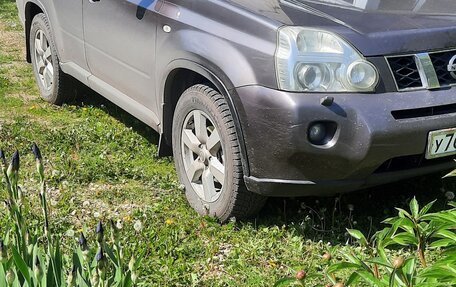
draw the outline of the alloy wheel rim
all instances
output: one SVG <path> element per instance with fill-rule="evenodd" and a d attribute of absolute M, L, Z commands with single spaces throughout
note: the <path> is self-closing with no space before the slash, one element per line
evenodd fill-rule
<path fill-rule="evenodd" d="M 42 85 L 46 90 L 51 90 L 53 83 L 54 70 L 53 65 L 51 48 L 48 40 L 43 30 L 38 30 L 35 35 L 35 44 L 34 46 L 35 60 L 38 76 Z"/>
<path fill-rule="evenodd" d="M 205 202 L 214 202 L 219 198 L 222 192 L 225 181 L 225 158 L 219 132 L 207 114 L 199 110 L 193 110 L 186 117 L 182 131 L 182 154 L 185 172 L 188 179 L 197 195 Z"/>

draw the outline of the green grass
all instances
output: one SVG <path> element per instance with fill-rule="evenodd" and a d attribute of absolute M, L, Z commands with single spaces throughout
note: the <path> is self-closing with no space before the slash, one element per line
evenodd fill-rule
<path fill-rule="evenodd" d="M 187 204 L 183 193 L 179 187 L 171 158 L 156 157 L 158 136 L 154 131 L 93 92 L 88 90 L 72 103 L 59 108 L 40 101 L 30 66 L 25 63 L 24 41 L 14 2 L 0 0 L 0 146 L 10 154 L 17 148 L 23 155 L 22 178 L 33 178 L 34 162 L 29 150 L 32 140 L 39 144 L 45 157 L 47 174 L 50 179 L 51 228 L 70 235 L 86 226 L 94 226 L 99 219 L 111 219 L 123 221 L 122 240 L 127 249 L 146 254 L 140 270 L 140 280 L 146 286 L 271 286 L 276 279 L 295 273 L 296 268 L 318 271 L 320 267 L 317 263 L 322 254 L 331 246 L 338 248 L 351 249 L 345 229 L 354 227 L 370 234 L 383 227 L 379 222 L 395 213 L 394 207 L 403 207 L 414 195 L 423 203 L 438 198 L 436 209 L 445 209 L 446 200 L 444 194 L 446 190 L 454 190 L 454 184 L 442 182 L 439 174 L 332 198 L 272 199 L 256 219 L 222 225 L 210 219 L 199 217 Z M 34 195 L 38 181 L 21 182 L 25 191 Z M 137 219 L 141 221 L 144 228 L 139 234 L 132 228 Z M 68 248 L 75 244 L 71 235 L 64 238 Z M 0 223 L 5 222 L 5 211 L 0 208 Z M 348 205 L 353 205 L 353 211 L 349 211 Z M 431 259 L 438 254 L 429 254 Z"/>

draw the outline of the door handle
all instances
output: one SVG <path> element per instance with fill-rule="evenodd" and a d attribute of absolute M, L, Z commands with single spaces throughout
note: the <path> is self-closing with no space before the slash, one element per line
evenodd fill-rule
<path fill-rule="evenodd" d="M 100 2 L 100 0 L 89 0 L 90 3 L 93 3 Z"/>

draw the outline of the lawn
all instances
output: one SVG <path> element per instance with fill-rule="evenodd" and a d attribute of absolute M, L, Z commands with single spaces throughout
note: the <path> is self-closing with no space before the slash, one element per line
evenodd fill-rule
<path fill-rule="evenodd" d="M 270 199 L 258 217 L 248 221 L 235 221 L 222 225 L 211 219 L 198 216 L 187 204 L 183 191 L 179 187 L 171 158 L 156 157 L 158 135 L 148 127 L 88 89 L 71 103 L 58 107 L 43 102 L 39 97 L 30 65 L 26 63 L 23 32 L 17 16 L 15 2 L 0 0 L 0 147 L 10 155 L 17 149 L 22 156 L 20 181 L 23 191 L 37 201 L 38 179 L 34 172 L 34 160 L 29 148 L 34 140 L 42 148 L 48 180 L 51 215 L 51 229 L 64 234 L 63 243 L 66 249 L 74 248 L 79 231 L 89 227 L 88 237 L 94 239 L 93 228 L 99 220 L 113 220 L 122 224 L 122 243 L 129 254 L 143 254 L 139 280 L 143 286 L 272 286 L 277 279 L 295 274 L 296 270 L 303 268 L 311 272 L 318 272 L 321 255 L 334 245 L 336 249 L 354 250 L 358 248 L 349 238 L 345 228 L 357 228 L 369 235 L 384 227 L 381 221 L 395 214 L 394 207 L 404 207 L 415 195 L 422 204 L 437 199 L 435 210 L 445 209 L 447 201 L 444 193 L 456 189 L 452 181 L 443 181 L 440 174 L 424 177 L 332 198 Z M 0 227 L 7 223 L 6 211 L 0 207 Z M 426 255 L 430 258 L 438 256 L 438 251 Z"/>

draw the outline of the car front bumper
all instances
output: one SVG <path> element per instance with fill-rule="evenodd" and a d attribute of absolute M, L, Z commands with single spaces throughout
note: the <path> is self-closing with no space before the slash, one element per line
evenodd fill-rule
<path fill-rule="evenodd" d="M 326 195 L 349 191 L 452 168 L 456 166 L 453 156 L 428 161 L 424 158 L 429 131 L 456 127 L 456 89 L 372 94 L 309 94 L 284 92 L 258 86 L 247 86 L 236 89 L 236 105 L 241 124 L 249 167 L 245 180 L 248 190 L 269 196 L 291 196 Z M 337 124 L 337 133 L 331 145 L 317 146 L 310 143 L 308 139 L 308 130 L 311 124 L 319 121 L 332 122 Z M 332 106 L 323 106 L 320 101 L 327 96 L 335 97 Z"/>

